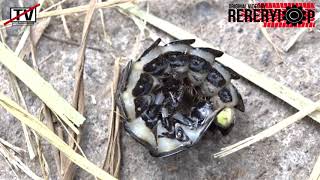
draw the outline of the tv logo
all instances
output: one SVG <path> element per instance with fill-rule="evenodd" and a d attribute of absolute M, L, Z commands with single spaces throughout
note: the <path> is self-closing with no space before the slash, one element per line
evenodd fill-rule
<path fill-rule="evenodd" d="M 298 3 L 300 2 L 288 3 L 271 3 L 263 2 L 265 3 L 247 4 L 229 4 L 228 19 L 229 22 L 263 22 L 263 27 L 274 28 L 304 28 L 306 27 L 311 28 L 315 27 L 315 16 L 316 12 L 315 3 L 309 2 L 304 2 Z"/>
<path fill-rule="evenodd" d="M 36 11 L 36 7 L 40 6 L 40 4 L 37 4 L 31 7 L 11 7 L 10 10 L 10 20 L 7 21 L 3 24 L 6 25 L 12 22 L 12 25 L 31 25 L 35 23 L 36 21 L 36 16 L 37 12 Z"/>

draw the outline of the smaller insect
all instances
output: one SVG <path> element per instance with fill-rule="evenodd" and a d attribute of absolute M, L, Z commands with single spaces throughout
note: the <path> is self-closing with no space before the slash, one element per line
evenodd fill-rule
<path fill-rule="evenodd" d="M 188 148 L 197 143 L 208 128 L 213 128 L 218 129 L 226 136 L 233 126 L 235 118 L 234 108 L 244 112 L 244 105 L 241 96 L 235 87 L 231 84 L 231 79 L 240 79 L 239 75 L 230 69 L 224 66 L 214 59 L 223 56 L 223 52 L 214 49 L 206 48 L 195 48 L 191 46 L 195 40 L 191 39 L 172 42 L 163 46 L 159 46 L 160 40 L 159 38 L 147 49 L 137 61 L 130 61 L 126 66 L 122 72 L 118 87 L 117 98 L 118 105 L 125 119 L 125 130 L 135 139 L 150 150 L 151 155 L 160 157 L 172 155 Z"/>

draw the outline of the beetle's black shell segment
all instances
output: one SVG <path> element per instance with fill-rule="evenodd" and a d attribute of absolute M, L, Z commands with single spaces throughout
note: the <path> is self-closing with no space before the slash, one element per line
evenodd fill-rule
<path fill-rule="evenodd" d="M 209 48 L 198 48 L 201 50 L 206 51 L 212 54 L 216 57 L 221 57 L 223 55 L 223 51 L 222 53 L 221 51 Z"/>
<path fill-rule="evenodd" d="M 205 60 L 202 58 L 200 58 L 196 56 L 192 56 L 191 59 L 191 61 L 189 65 L 190 70 L 194 71 L 195 72 L 203 72 L 209 69 L 210 68 L 210 64 Z"/>
<path fill-rule="evenodd" d="M 140 96 L 134 99 L 135 109 L 136 115 L 137 117 L 141 115 L 144 111 L 148 110 L 150 105 L 152 105 L 152 97 L 150 96 Z"/>
<path fill-rule="evenodd" d="M 196 40 L 191 39 L 174 41 L 164 46 L 159 46 L 160 40 L 160 38 L 147 49 L 138 60 L 130 63 L 127 66 L 122 72 L 117 93 L 118 101 L 118 106 L 126 119 L 125 124 L 125 129 L 139 142 L 149 149 L 152 156 L 168 156 L 179 152 L 197 143 L 208 128 L 215 126 L 213 122 L 219 112 L 225 108 L 236 108 L 244 112 L 244 105 L 241 96 L 235 87 L 231 83 L 231 79 L 237 79 L 241 77 L 232 70 L 217 62 L 215 58 L 223 56 L 223 52 L 214 49 L 206 48 L 195 48 L 190 45 Z M 217 127 L 224 135 L 231 130 L 231 126 L 224 129 Z"/>
<path fill-rule="evenodd" d="M 168 65 L 168 63 L 164 57 L 160 57 L 158 58 L 157 58 L 153 60 L 149 63 L 145 65 L 143 69 L 144 71 L 149 73 L 153 75 L 159 75 L 163 74 L 166 69 Z"/>
<path fill-rule="evenodd" d="M 202 123 L 209 115 L 211 113 L 214 111 L 214 107 L 213 106 L 210 102 L 202 101 L 198 103 L 192 111 L 191 113 L 191 117 L 198 120 L 198 124 L 202 124 Z"/>
<path fill-rule="evenodd" d="M 169 56 L 168 59 L 170 66 L 170 67 L 175 68 L 186 66 L 188 65 L 189 61 L 188 62 L 188 57 L 186 55 L 182 54 L 178 54 L 178 55 Z"/>
<path fill-rule="evenodd" d="M 226 81 L 222 75 L 215 69 L 211 69 L 208 74 L 207 76 L 207 80 L 213 85 L 216 87 L 223 87 L 221 86 L 225 85 Z"/>
<path fill-rule="evenodd" d="M 174 114 L 172 118 L 174 122 L 178 122 L 179 124 L 183 124 L 183 125 L 191 127 L 189 126 L 191 126 L 196 122 L 192 120 L 192 119 L 181 114 Z"/>
<path fill-rule="evenodd" d="M 177 127 L 175 130 L 175 137 L 178 141 L 185 142 L 189 140 L 189 138 L 181 127 Z"/>
<path fill-rule="evenodd" d="M 153 127 L 155 125 L 156 121 L 151 121 L 157 119 L 160 114 L 159 115 L 161 108 L 160 106 L 152 106 L 149 108 L 141 114 L 142 119 L 147 123 L 152 123 L 148 125 Z"/>
<path fill-rule="evenodd" d="M 179 40 L 173 41 L 167 44 L 167 45 L 172 44 L 185 44 L 190 45 L 194 43 L 195 41 L 195 39 L 186 39 L 184 40 Z"/>
<path fill-rule="evenodd" d="M 225 103 L 232 102 L 232 96 L 230 90 L 226 88 L 222 88 L 218 93 L 218 95 L 222 101 L 223 102 Z"/>
<path fill-rule="evenodd" d="M 159 37 L 150 47 L 143 52 L 141 56 L 138 60 L 139 62 L 141 58 L 141 57 L 145 56 L 147 54 L 153 49 L 158 46 L 161 41 L 161 40 Z"/>
<path fill-rule="evenodd" d="M 133 96 L 138 96 L 145 95 L 150 92 L 153 86 L 153 78 L 148 74 L 144 73 L 142 74 L 141 74 L 140 78 L 137 83 L 135 87 L 132 92 Z"/>
<path fill-rule="evenodd" d="M 238 102 L 235 106 L 235 108 L 241 111 L 241 112 L 245 112 L 245 108 L 243 100 L 241 95 L 235 87 L 234 89 L 236 93 L 238 98 Z"/>

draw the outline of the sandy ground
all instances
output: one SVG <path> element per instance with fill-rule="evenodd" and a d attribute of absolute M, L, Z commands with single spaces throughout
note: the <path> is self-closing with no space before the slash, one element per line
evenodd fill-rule
<path fill-rule="evenodd" d="M 123 156 L 121 174 L 121 179 L 237 179 L 241 180 L 258 179 L 279 179 L 284 180 L 295 179 L 299 180 L 307 179 L 320 152 L 318 138 L 320 134 L 320 126 L 308 117 L 272 137 L 257 143 L 245 149 L 221 159 L 214 159 L 213 155 L 221 148 L 250 136 L 272 125 L 295 112 L 295 109 L 244 79 L 234 82 L 243 96 L 246 109 L 246 113 L 238 113 L 238 118 L 234 129 L 229 135 L 224 137 L 217 133 L 208 132 L 198 144 L 189 150 L 168 158 L 155 158 L 149 155 L 148 151 L 122 131 L 122 152 Z M 314 95 L 320 92 L 320 29 L 305 34 L 297 42 L 291 50 L 279 57 L 271 45 L 262 34 L 257 24 L 253 23 L 227 23 L 227 4 L 246 1 L 224 1 L 220 0 L 204 1 L 161 0 L 149 2 L 150 12 L 162 18 L 171 22 L 220 48 L 225 52 L 239 59 L 257 69 L 263 73 L 313 100 L 320 99 Z M 121 57 L 125 60 L 129 60 L 132 56 L 133 49 L 139 30 L 131 19 L 121 14 L 115 9 L 104 9 L 107 32 L 111 37 L 112 45 L 108 44 L 103 38 L 103 34 L 99 17 L 96 12 L 90 31 L 88 45 L 99 48 L 103 51 L 89 49 L 86 51 L 85 80 L 86 109 L 83 140 L 81 146 L 90 160 L 101 167 L 106 147 L 107 122 L 110 106 L 110 91 L 107 87 L 112 77 L 112 69 L 115 57 Z M 37 47 L 37 57 L 39 62 L 51 53 L 55 53 L 52 57 L 40 65 L 41 76 L 53 85 L 62 96 L 71 102 L 73 88 L 75 63 L 79 47 L 42 37 Z M 23 133 L 20 123 L 0 107 L 0 137 L 22 148 L 26 148 Z M 82 13 L 66 16 L 71 33 L 73 41 L 80 42 L 84 17 Z M 300 30 L 294 29 L 268 29 L 274 43 L 281 48 L 288 43 L 289 38 Z M 60 18 L 55 17 L 44 33 L 48 36 L 63 40 L 67 40 Z M 30 90 L 20 83 L 30 112 L 37 116 L 41 102 Z M 51 178 L 56 179 L 56 168 L 54 164 L 51 146 L 44 140 L 44 151 L 50 166 Z M 0 179 L 17 179 L 3 158 L 0 156 Z M 12 97 L 5 68 L 0 65 L 0 90 Z M 17 28 L 8 29 L 7 41 L 10 47 L 16 47 L 19 37 Z M 8 19 L 9 7 L 18 5 L 16 1 L 6 0 L 1 0 L 0 5 L 3 17 Z M 40 176 L 40 170 L 36 161 L 30 161 L 27 154 L 23 154 L 22 159 Z M 93 177 L 82 170 L 78 169 L 76 179 L 93 179 Z M 70 0 L 63 4 L 63 8 L 86 4 L 84 0 L 78 2 Z M 144 39 L 139 48 L 140 53 L 153 42 L 149 39 Z M 151 29 L 161 37 L 166 40 L 172 39 L 158 30 Z M 29 179 L 26 175 L 18 171 L 18 179 Z M 140 3 L 141 8 L 146 9 L 146 3 Z"/>

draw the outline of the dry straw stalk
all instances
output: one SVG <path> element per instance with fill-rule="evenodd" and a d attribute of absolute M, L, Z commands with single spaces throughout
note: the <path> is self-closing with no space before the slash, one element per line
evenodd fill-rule
<path fill-rule="evenodd" d="M 30 114 L 16 103 L 6 96 L 0 93 L 0 105 L 5 109 L 11 114 L 23 123 L 32 129 L 42 137 L 61 151 L 67 157 L 73 162 L 88 172 L 97 177 L 101 179 L 116 179 L 110 175 L 106 172 L 92 163 L 82 156 L 76 152 L 62 140 L 44 124 L 38 119 Z"/>
<path fill-rule="evenodd" d="M 46 81 L 34 70 L 19 58 L 9 49 L 2 43 L 0 43 L 0 62 L 9 70 L 30 88 L 49 108 L 53 111 L 58 114 L 61 118 L 74 132 L 78 134 L 79 132 L 75 125 L 80 126 L 86 119 L 74 109 L 66 100 L 62 98 L 50 84 Z"/>

